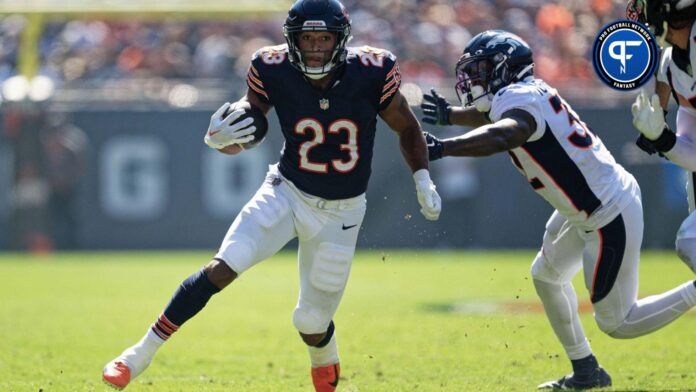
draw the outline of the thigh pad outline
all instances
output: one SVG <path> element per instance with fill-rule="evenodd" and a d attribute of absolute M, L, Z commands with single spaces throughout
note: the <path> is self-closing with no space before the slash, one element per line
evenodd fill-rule
<path fill-rule="evenodd" d="M 345 288 L 349 274 L 355 248 L 326 242 L 322 242 L 318 247 L 309 276 L 309 280 L 314 287 L 320 290 L 328 292 L 339 292 Z"/>

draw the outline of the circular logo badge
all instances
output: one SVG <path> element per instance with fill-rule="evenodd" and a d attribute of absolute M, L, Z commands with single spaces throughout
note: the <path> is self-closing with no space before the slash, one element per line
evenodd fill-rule
<path fill-rule="evenodd" d="M 659 52 L 657 44 L 653 35 L 645 26 L 638 22 L 627 20 L 617 20 L 604 27 L 596 36 L 593 45 L 593 65 L 596 73 L 602 81 L 610 87 L 619 90 L 634 90 L 647 83 L 654 74 L 658 63 Z"/>

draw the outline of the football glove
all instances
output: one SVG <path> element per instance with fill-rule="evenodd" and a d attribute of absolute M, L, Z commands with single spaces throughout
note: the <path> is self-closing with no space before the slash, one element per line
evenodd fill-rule
<path fill-rule="evenodd" d="M 637 97 L 631 108 L 633 116 L 633 123 L 636 129 L 648 139 L 653 141 L 657 140 L 663 131 L 666 124 L 665 122 L 663 109 L 660 105 L 660 100 L 658 94 L 653 94 L 649 101 L 646 92 L 642 91 Z"/>
<path fill-rule="evenodd" d="M 421 121 L 435 125 L 451 125 L 449 117 L 453 106 L 432 87 L 430 95 L 426 94 L 423 95 L 424 102 L 420 105 L 424 116 Z"/>
<path fill-rule="evenodd" d="M 430 161 L 441 159 L 443 155 L 443 145 L 442 141 L 433 135 L 428 132 L 424 131 L 423 133 L 426 143 L 428 150 L 428 157 Z"/>
<path fill-rule="evenodd" d="M 418 201 L 421 207 L 420 211 L 424 216 L 428 220 L 434 221 L 438 219 L 441 211 L 441 199 L 436 190 L 435 186 L 431 180 L 427 169 L 420 169 L 413 174 L 416 187 Z"/>
<path fill-rule="evenodd" d="M 231 104 L 228 102 L 223 105 L 212 115 L 209 127 L 204 138 L 204 142 L 210 147 L 216 149 L 220 149 L 233 144 L 243 144 L 253 141 L 256 127 L 252 125 L 254 120 L 252 117 L 240 118 L 246 113 L 244 109 L 240 108 L 236 108 L 236 104 Z"/>
<path fill-rule="evenodd" d="M 669 127 L 665 121 L 664 112 L 660 104 L 660 100 L 658 94 L 653 94 L 649 101 L 645 91 L 641 91 L 631 108 L 633 117 L 633 122 L 634 126 L 641 134 L 636 142 L 637 146 L 649 154 L 653 154 L 656 152 L 662 153 L 671 150 L 676 142 L 676 135 Z"/>

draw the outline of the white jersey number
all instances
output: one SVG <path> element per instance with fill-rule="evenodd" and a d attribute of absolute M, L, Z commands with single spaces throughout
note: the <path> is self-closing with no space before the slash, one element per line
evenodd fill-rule
<path fill-rule="evenodd" d="M 325 137 L 324 129 L 321 123 L 315 119 L 311 118 L 307 118 L 299 121 L 294 130 L 296 134 L 305 135 L 307 130 L 311 130 L 314 135 L 312 139 L 304 142 L 300 145 L 299 151 L 300 159 L 299 165 L 302 170 L 311 172 L 324 174 L 328 172 L 328 164 L 312 162 L 308 156 L 311 149 L 326 142 Z M 338 134 L 344 130 L 348 133 L 347 142 L 338 146 L 343 151 L 348 151 L 349 156 L 348 160 L 334 159 L 330 161 L 333 169 L 341 173 L 347 173 L 353 170 L 357 164 L 359 158 L 358 143 L 358 126 L 353 122 L 346 119 L 337 120 L 329 125 L 328 132 L 332 134 Z"/>
<path fill-rule="evenodd" d="M 562 111 L 566 112 L 569 124 L 571 127 L 575 127 L 576 129 L 568 138 L 571 144 L 579 148 L 590 148 L 594 142 L 593 135 L 590 131 L 585 123 L 580 120 L 576 113 L 565 104 L 558 95 L 552 95 L 549 101 L 552 107 L 557 114 Z M 578 133 L 577 127 L 581 129 L 582 133 Z"/>

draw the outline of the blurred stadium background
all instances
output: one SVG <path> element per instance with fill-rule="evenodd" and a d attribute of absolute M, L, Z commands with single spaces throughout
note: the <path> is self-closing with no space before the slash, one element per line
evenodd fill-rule
<path fill-rule="evenodd" d="M 283 43 L 281 27 L 291 0 L 235 1 L 69 1 L 0 1 L 0 79 L 3 95 L 0 111 L 0 250 L 129 249 L 216 248 L 231 220 L 261 182 L 268 163 L 276 161 L 283 141 L 273 112 L 268 139 L 257 149 L 233 158 L 211 151 L 201 141 L 210 113 L 224 101 L 237 99 L 245 91 L 244 78 L 251 54 L 261 46 Z M 418 114 L 420 92 L 434 86 L 453 100 L 453 66 L 470 36 L 488 28 L 504 28 L 521 36 L 535 48 L 536 74 L 558 88 L 642 185 L 647 224 L 644 245 L 669 249 L 686 209 L 682 171 L 655 157 L 646 157 L 634 147 L 629 107 L 633 95 L 614 92 L 597 81 L 588 57 L 594 35 L 602 25 L 623 15 L 624 0 L 478 0 L 456 1 L 428 0 L 344 0 L 353 20 L 353 46 L 367 44 L 392 50 L 400 59 L 405 91 Z M 436 224 L 421 219 L 411 181 L 392 133 L 382 123 L 378 132 L 367 214 L 359 243 L 362 248 L 402 247 L 459 248 L 537 248 L 550 208 L 530 190 L 504 155 L 477 160 L 457 159 L 436 162 L 431 167 L 443 200 L 445 212 Z M 464 132 L 463 127 L 432 130 L 443 136 Z"/>

